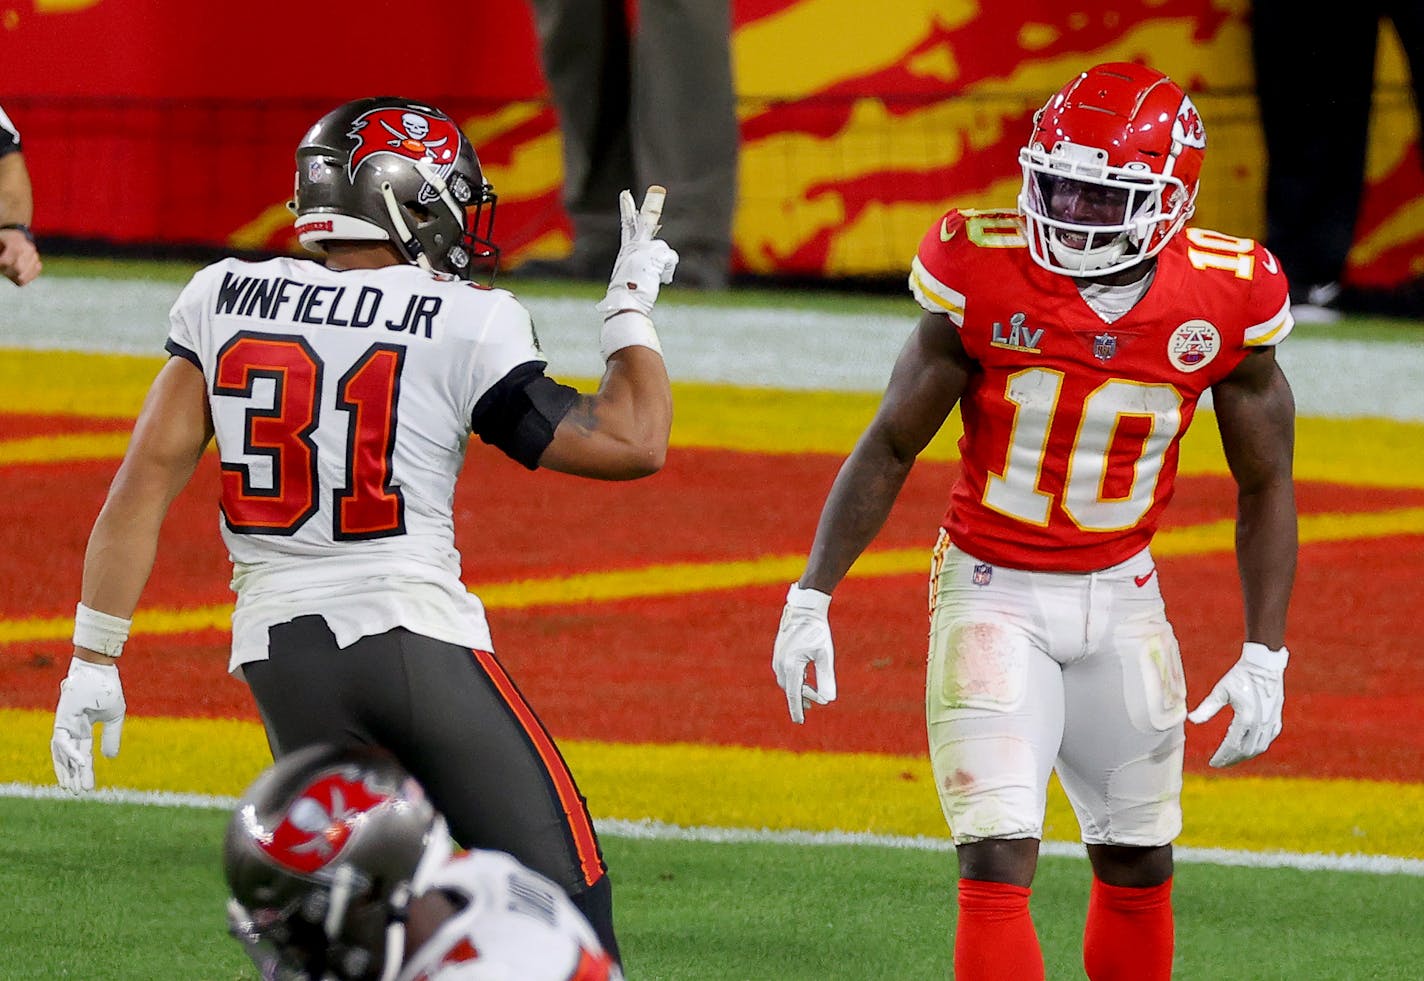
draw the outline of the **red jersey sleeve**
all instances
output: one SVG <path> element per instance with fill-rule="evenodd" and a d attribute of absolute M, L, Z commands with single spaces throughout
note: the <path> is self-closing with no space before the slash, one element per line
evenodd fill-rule
<path fill-rule="evenodd" d="M 1290 309 L 1288 281 L 1275 255 L 1259 243 L 1255 243 L 1252 257 L 1256 274 L 1252 279 L 1252 287 L 1245 313 L 1246 325 L 1241 345 L 1245 348 L 1276 346 L 1288 336 L 1295 323 Z"/>
<path fill-rule="evenodd" d="M 981 282 L 991 258 L 1006 249 L 1021 249 L 1026 246 L 1020 218 L 1014 210 L 950 210 L 931 226 L 924 236 L 911 266 L 909 286 L 917 301 L 926 311 L 947 315 L 956 326 L 963 327 L 967 288 L 970 282 Z"/>

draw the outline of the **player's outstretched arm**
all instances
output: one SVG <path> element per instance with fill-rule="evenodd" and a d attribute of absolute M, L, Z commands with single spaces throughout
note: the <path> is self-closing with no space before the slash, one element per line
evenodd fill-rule
<path fill-rule="evenodd" d="M 1276 360 L 1273 348 L 1250 353 L 1233 373 L 1213 388 L 1213 401 L 1227 461 L 1238 486 L 1236 547 L 1245 616 L 1246 638 L 1240 658 L 1189 716 L 1193 723 L 1204 723 L 1229 704 L 1234 714 L 1223 741 L 1209 762 L 1215 767 L 1229 766 L 1263 753 L 1283 728 L 1284 671 L 1289 657 L 1285 644 L 1286 616 L 1295 573 L 1297 549 L 1297 517 L 1292 476 L 1295 409 L 1290 387 Z"/>
<path fill-rule="evenodd" d="M 116 664 L 128 635 L 130 620 L 155 560 L 160 527 L 171 503 L 190 478 L 212 433 L 202 372 L 182 358 L 174 357 L 165 365 L 150 388 L 123 461 L 92 530 L 86 551 L 80 601 L 76 611 L 73 659 L 57 705 L 51 749 L 56 775 L 63 788 L 76 792 L 93 788 L 92 727 L 103 725 L 102 749 L 107 757 L 117 756 L 126 706 Z"/>
<path fill-rule="evenodd" d="M 622 242 L 605 298 L 597 306 L 605 317 L 601 335 L 601 348 L 607 367 L 596 394 L 581 395 L 556 428 L 553 439 L 538 461 L 541 467 L 577 475 L 610 480 L 633 479 L 655 473 L 664 463 L 671 428 L 672 404 L 670 384 L 651 314 L 661 285 L 670 283 L 679 257 L 666 243 L 656 237 L 666 190 L 655 185 L 648 189 L 641 208 L 635 208 L 630 191 L 620 194 Z"/>
<path fill-rule="evenodd" d="M 792 722 L 803 723 L 805 708 L 831 703 L 837 697 L 833 642 L 827 614 L 833 590 L 883 525 L 917 456 L 936 434 L 964 390 L 972 367 L 953 324 L 943 315 L 926 313 L 901 351 L 879 410 L 840 471 L 823 507 L 805 572 L 789 589 L 773 650 L 772 669 L 784 693 Z M 807 667 L 815 667 L 815 684 L 808 683 Z"/>

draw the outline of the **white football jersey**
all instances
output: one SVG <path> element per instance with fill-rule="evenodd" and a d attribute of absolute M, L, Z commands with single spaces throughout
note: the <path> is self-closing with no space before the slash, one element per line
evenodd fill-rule
<path fill-rule="evenodd" d="M 589 922 L 555 883 L 527 868 L 503 852 L 476 850 L 454 857 L 420 885 L 421 892 L 437 889 L 453 892 L 467 901 L 462 910 L 443 924 L 406 962 L 396 981 L 622 981 L 623 974 L 603 950 Z"/>
<path fill-rule="evenodd" d="M 476 402 L 517 365 L 543 361 L 528 312 L 508 291 L 488 289 L 408 265 L 334 272 L 316 261 L 280 258 L 259 262 L 226 259 L 197 272 L 172 308 L 168 350 L 195 363 L 205 375 L 222 472 L 221 531 L 235 567 L 232 669 L 267 656 L 267 628 L 306 613 L 323 615 L 341 646 L 397 626 L 462 646 L 493 650 L 482 604 L 463 585 L 451 514 L 456 480 L 462 468 Z"/>

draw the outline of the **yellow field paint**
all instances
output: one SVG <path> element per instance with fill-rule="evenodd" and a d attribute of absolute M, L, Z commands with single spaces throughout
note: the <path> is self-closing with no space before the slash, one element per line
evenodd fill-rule
<path fill-rule="evenodd" d="M 673 384 L 676 413 L 672 437 L 674 446 L 766 453 L 848 453 L 874 414 L 880 399 L 879 393 L 792 391 L 719 384 L 687 382 Z M 164 359 L 152 357 L 0 348 L 0 382 L 10 406 L 25 406 L 25 413 L 95 418 L 135 418 L 146 390 Z M 1424 423 L 1382 420 L 1302 418 L 1298 420 L 1296 474 L 1302 480 L 1387 488 L 1424 488 L 1424 456 L 1416 451 L 1424 442 Z M 46 455 L 45 440 L 0 441 L 0 464 L 118 458 L 127 442 L 108 434 L 95 434 L 87 458 L 78 437 L 57 438 L 52 455 Z M 1179 471 L 1185 476 L 1227 473 L 1211 413 L 1205 411 L 1182 442 Z M 957 460 L 958 417 L 952 417 L 921 457 L 930 460 Z M 585 391 L 597 385 L 594 379 L 572 381 Z"/>
<path fill-rule="evenodd" d="M 0 465 L 46 464 L 96 460 L 111 460 L 117 462 L 126 450 L 130 437 L 129 432 L 91 432 L 87 433 L 70 433 L 0 441 Z"/>
<path fill-rule="evenodd" d="M 723 590 L 783 584 L 799 575 L 804 567 L 805 555 L 798 553 L 730 561 L 658 564 L 629 569 L 499 582 L 475 583 L 469 587 L 491 609 L 513 609 L 676 596 Z M 1375 512 L 1307 515 L 1300 519 L 1301 545 L 1424 534 L 1424 507 Z M 230 603 L 188 608 L 141 608 L 135 613 L 132 634 L 152 636 L 230 629 Z M 1159 558 L 1223 553 L 1234 549 L 1234 528 L 1229 520 L 1163 530 L 1156 536 L 1151 550 Z M 929 548 L 869 550 L 857 560 L 847 575 L 854 578 L 869 578 L 929 572 Z M 0 620 L 0 644 L 67 639 L 72 631 L 72 619 L 64 617 Z"/>
<path fill-rule="evenodd" d="M 7 392 L 6 405 L 10 409 L 23 406 L 26 413 L 112 419 L 136 417 L 148 387 L 166 359 L 144 356 L 16 349 L 0 349 L 0 389 Z"/>
<path fill-rule="evenodd" d="M 651 819 L 679 825 L 784 830 L 833 831 L 947 837 L 926 759 L 877 754 L 798 753 L 781 750 L 677 744 L 631 745 L 569 740 L 560 744 L 597 819 Z M 1187 775 L 1183 801 L 1187 827 L 1179 842 L 1192 847 L 1424 857 L 1416 816 L 1424 811 L 1424 784 Z M 138 790 L 236 796 L 271 759 L 260 725 L 246 721 L 135 717 L 126 723 L 121 754 L 114 760 L 96 757 L 96 783 Z M 0 783 L 52 784 L 54 780 L 46 745 L 53 720 L 49 712 L 0 709 Z M 1051 793 L 1045 836 L 1047 840 L 1076 841 L 1076 822 L 1057 785 Z"/>

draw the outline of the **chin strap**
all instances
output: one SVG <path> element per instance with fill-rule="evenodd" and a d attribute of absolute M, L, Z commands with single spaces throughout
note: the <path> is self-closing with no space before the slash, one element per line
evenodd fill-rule
<path fill-rule="evenodd" d="M 411 230 L 395 198 L 392 187 L 388 181 L 381 184 L 381 194 L 389 218 L 400 239 L 399 245 L 404 253 L 419 266 L 428 271 L 434 270 L 420 243 Z"/>
<path fill-rule="evenodd" d="M 332 883 L 329 892 L 327 909 L 323 924 L 323 930 L 329 943 L 339 936 L 351 899 L 355 877 L 354 869 L 348 864 L 342 864 L 335 869 Z"/>
<path fill-rule="evenodd" d="M 392 914 L 386 928 L 385 943 L 385 954 L 380 981 L 395 981 L 403 965 L 407 927 L 406 917 L 411 899 L 411 891 L 409 886 L 402 886 L 392 898 Z"/>

